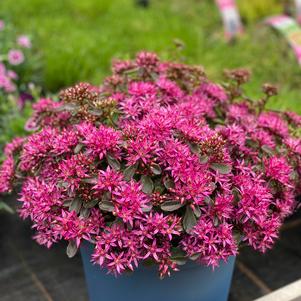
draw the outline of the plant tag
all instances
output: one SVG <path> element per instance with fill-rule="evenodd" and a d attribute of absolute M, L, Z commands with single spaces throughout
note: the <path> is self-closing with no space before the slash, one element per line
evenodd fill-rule
<path fill-rule="evenodd" d="M 216 3 L 220 11 L 223 20 L 225 35 L 227 40 L 231 40 L 236 37 L 242 34 L 243 30 L 243 28 L 238 9 L 237 8 L 235 0 L 216 0 Z"/>
<path fill-rule="evenodd" d="M 298 23 L 301 24 L 301 0 L 295 0 L 296 12 L 296 18 Z"/>
<path fill-rule="evenodd" d="M 280 15 L 278 16 L 274 16 L 267 19 L 266 19 L 265 23 L 268 25 L 272 26 L 274 28 L 284 36 L 293 50 L 297 59 L 298 62 L 301 66 L 301 28 L 293 18 L 284 15 Z"/>

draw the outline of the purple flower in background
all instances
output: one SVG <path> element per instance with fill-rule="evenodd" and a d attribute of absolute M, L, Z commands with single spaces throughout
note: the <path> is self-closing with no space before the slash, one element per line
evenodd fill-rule
<path fill-rule="evenodd" d="M 11 65 L 18 65 L 24 62 L 24 55 L 22 51 L 20 50 L 15 49 L 11 49 L 8 54 L 8 60 Z"/>
<path fill-rule="evenodd" d="M 29 101 L 33 101 L 33 96 L 31 94 L 23 92 L 24 93 L 21 93 L 18 99 L 18 106 L 20 109 L 20 110 L 24 109 L 25 104 Z"/>
<path fill-rule="evenodd" d="M 31 48 L 32 45 L 31 44 L 30 38 L 29 37 L 25 35 L 22 35 L 18 37 L 17 40 L 18 45 L 25 48 Z"/>

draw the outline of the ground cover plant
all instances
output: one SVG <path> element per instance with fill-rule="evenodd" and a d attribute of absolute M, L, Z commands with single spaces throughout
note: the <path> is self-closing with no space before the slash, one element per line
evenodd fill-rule
<path fill-rule="evenodd" d="M 240 69 L 226 72 L 227 82 L 223 87 L 209 80 L 201 67 L 162 61 L 154 53 L 140 52 L 133 61 L 114 61 L 112 74 L 99 88 L 84 82 L 62 91 L 58 102 L 43 98 L 34 106 L 34 113 L 26 126 L 35 132 L 27 138 L 17 138 L 7 145 L 5 151 L 6 158 L 0 170 L 0 192 L 10 192 L 14 186 L 23 184 L 19 200 L 21 205 L 20 216 L 32 220 L 37 242 L 48 247 L 61 240 L 69 241 L 67 253 L 71 258 L 84 240 L 94 245 L 92 261 L 116 275 L 134 269 L 143 262 L 150 261 L 157 264 L 161 278 L 177 269 L 189 259 L 208 266 L 217 267 L 221 261 L 237 254 L 239 245 L 246 244 L 263 253 L 273 246 L 284 218 L 291 214 L 296 206 L 295 197 L 300 194 L 301 162 L 301 117 L 295 113 L 265 110 L 265 106 L 269 98 L 277 95 L 277 88 L 269 84 L 263 85 L 260 99 L 246 97 L 243 87 L 250 77 L 248 70 Z"/>

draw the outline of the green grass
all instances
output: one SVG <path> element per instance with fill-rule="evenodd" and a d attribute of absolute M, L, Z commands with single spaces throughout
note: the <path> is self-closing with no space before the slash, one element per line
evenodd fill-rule
<path fill-rule="evenodd" d="M 44 58 L 44 72 L 43 81 L 47 89 L 54 92 L 62 87 L 67 86 L 79 81 L 90 81 L 96 84 L 100 83 L 104 76 L 108 75 L 110 70 L 110 62 L 113 57 L 124 58 L 132 57 L 138 51 L 142 49 L 156 51 L 164 58 L 172 58 L 174 53 L 173 39 L 179 39 L 185 43 L 185 47 L 181 55 L 190 63 L 203 65 L 212 79 L 220 80 L 224 68 L 247 67 L 253 72 L 253 79 L 246 89 L 254 96 L 259 96 L 261 83 L 269 81 L 278 84 L 281 92 L 269 105 L 278 109 L 289 109 L 301 112 L 300 99 L 301 77 L 301 70 L 284 41 L 271 30 L 257 24 L 248 26 L 245 36 L 237 42 L 231 45 L 224 43 L 219 14 L 212 0 L 151 0 L 152 4 L 149 9 L 140 9 L 134 6 L 134 0 L 0 0 L 0 11 L 2 15 L 8 17 L 18 28 L 20 32 L 27 32 L 36 37 L 35 42 L 38 48 L 42 50 Z"/>

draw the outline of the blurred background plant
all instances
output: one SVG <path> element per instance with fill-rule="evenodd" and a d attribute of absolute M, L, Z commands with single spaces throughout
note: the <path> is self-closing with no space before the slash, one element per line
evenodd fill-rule
<path fill-rule="evenodd" d="M 278 109 L 288 109 L 301 112 L 300 99 L 300 81 L 301 69 L 287 44 L 272 31 L 264 27 L 260 22 L 262 16 L 275 14 L 284 10 L 277 0 L 238 0 L 240 5 L 243 13 L 249 21 L 246 27 L 244 37 L 229 45 L 224 41 L 222 24 L 219 12 L 213 0 L 150 0 L 147 8 L 136 5 L 135 0 L 64 0 L 60 1 L 44 0 L 18 0 L 18 6 L 14 0 L 1 0 L 0 11 L 14 22 L 18 29 L 32 34 L 44 55 L 43 83 L 47 90 L 55 92 L 61 88 L 83 80 L 98 85 L 109 71 L 111 58 L 115 57 L 126 59 L 143 49 L 158 52 L 162 58 L 169 59 L 174 53 L 173 41 L 176 39 L 183 44 L 181 58 L 185 58 L 185 63 L 202 64 L 211 78 L 219 80 L 222 69 L 245 67 L 252 71 L 253 79 L 247 86 L 248 93 L 258 98 L 257 87 L 263 82 L 273 82 L 279 86 L 279 95 L 268 105 Z"/>
<path fill-rule="evenodd" d="M 31 113 L 31 103 L 40 97 L 41 91 L 39 87 L 40 79 L 40 56 L 37 50 L 32 46 L 32 42 L 30 36 L 19 34 L 19 30 L 13 27 L 12 23 L 0 19 L 0 163 L 4 158 L 3 148 L 6 143 L 16 136 L 23 136 L 26 134 L 24 128 L 25 123 Z M 13 214 L 13 211 L 6 203 L 3 196 L 0 196 L 0 211 L 4 210 Z"/>
<path fill-rule="evenodd" d="M 40 76 L 39 72 L 40 66 L 40 56 L 37 51 L 32 47 L 32 43 L 29 36 L 22 34 L 18 34 L 18 30 L 13 27 L 11 23 L 0 19 L 0 149 L 1 151 L 4 144 L 15 136 L 24 134 L 24 125 L 26 120 L 30 114 L 30 103 L 40 96 L 40 88 L 38 87 Z M 2 158 L 2 152 L 0 152 L 0 162 Z"/>
<path fill-rule="evenodd" d="M 248 23 L 257 22 L 261 20 L 266 17 L 277 14 L 281 14 L 284 10 L 285 4 L 283 0 L 254 0 L 250 1 L 242 0 L 237 0 L 237 4 L 242 18 L 245 23 Z"/>

